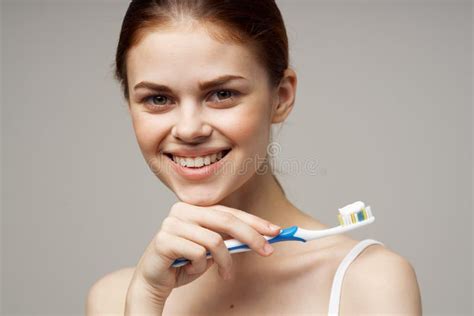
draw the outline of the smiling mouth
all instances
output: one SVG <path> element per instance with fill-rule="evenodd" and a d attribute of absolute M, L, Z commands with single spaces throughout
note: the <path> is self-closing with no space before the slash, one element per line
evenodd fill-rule
<path fill-rule="evenodd" d="M 169 153 L 164 153 L 164 155 L 174 163 L 187 168 L 199 169 L 213 164 L 224 158 L 232 149 L 230 148 L 220 152 L 210 155 L 194 157 L 183 157 L 175 156 Z"/>

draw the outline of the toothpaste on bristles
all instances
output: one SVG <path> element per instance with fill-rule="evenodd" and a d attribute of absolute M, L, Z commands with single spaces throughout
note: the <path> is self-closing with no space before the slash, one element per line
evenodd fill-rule
<path fill-rule="evenodd" d="M 353 224 L 360 222 L 372 217 L 372 212 L 371 214 L 370 206 L 365 206 L 364 202 L 360 201 L 355 202 L 338 209 L 340 214 L 338 214 L 338 219 L 341 226 Z"/>

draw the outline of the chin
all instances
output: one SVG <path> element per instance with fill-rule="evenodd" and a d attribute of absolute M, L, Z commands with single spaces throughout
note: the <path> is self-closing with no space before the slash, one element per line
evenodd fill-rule
<path fill-rule="evenodd" d="M 217 204 L 221 201 L 224 197 L 221 192 L 215 190 L 195 188 L 188 188 L 179 192 L 175 192 L 177 198 L 181 201 L 192 205 L 201 206 L 209 206 Z"/>

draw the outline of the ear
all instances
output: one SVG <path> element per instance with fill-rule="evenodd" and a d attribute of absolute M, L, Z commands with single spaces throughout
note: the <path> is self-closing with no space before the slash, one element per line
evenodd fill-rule
<path fill-rule="evenodd" d="M 290 113 L 292 109 L 295 102 L 297 82 L 296 72 L 292 69 L 288 67 L 285 71 L 278 88 L 276 89 L 273 107 L 272 108 L 272 123 L 279 123 L 284 121 Z"/>

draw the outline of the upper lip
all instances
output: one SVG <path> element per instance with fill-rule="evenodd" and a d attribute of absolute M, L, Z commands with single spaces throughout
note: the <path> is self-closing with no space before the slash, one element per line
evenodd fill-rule
<path fill-rule="evenodd" d="M 188 148 L 184 148 L 173 150 L 165 151 L 164 149 L 163 152 L 165 154 L 170 154 L 175 156 L 184 157 L 191 157 L 204 156 L 212 154 L 217 153 L 224 150 L 229 150 L 232 148 L 228 147 L 218 147 L 220 148 L 214 147 L 216 148 L 196 148 L 192 149 Z"/>

